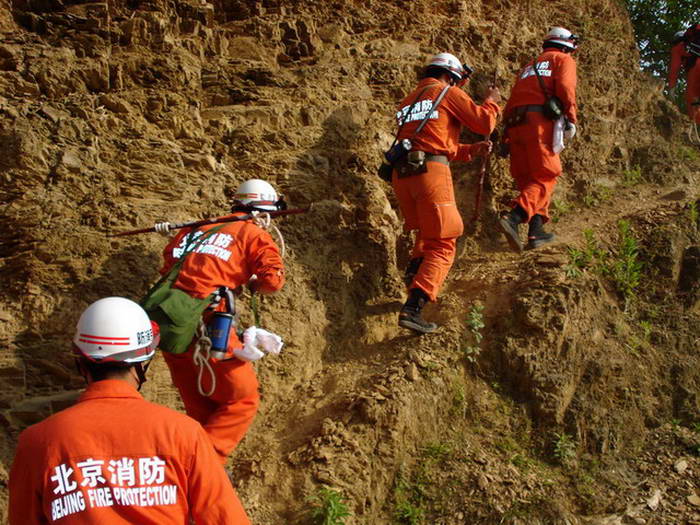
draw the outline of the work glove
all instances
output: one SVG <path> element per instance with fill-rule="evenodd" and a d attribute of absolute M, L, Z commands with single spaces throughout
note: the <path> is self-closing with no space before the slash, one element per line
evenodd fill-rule
<path fill-rule="evenodd" d="M 488 140 L 486 141 L 478 142 L 473 144 L 471 152 L 473 157 L 483 157 L 487 155 L 492 152 L 493 147 L 493 143 Z"/>
<path fill-rule="evenodd" d="M 258 289 L 260 284 L 258 280 L 257 274 L 253 274 L 250 278 L 247 284 L 248 287 L 251 293 L 256 293 Z"/>
<path fill-rule="evenodd" d="M 566 140 L 571 140 L 576 134 L 576 126 L 575 124 L 571 122 L 567 122 L 567 123 L 564 129 L 564 136 Z"/>
<path fill-rule="evenodd" d="M 488 90 L 487 88 L 485 99 L 491 99 L 491 101 L 497 104 L 500 104 L 501 100 L 501 96 L 499 88 L 495 86 L 489 86 Z"/>
<path fill-rule="evenodd" d="M 280 336 L 263 329 L 252 326 L 243 331 L 243 348 L 234 350 L 233 352 L 235 356 L 244 361 L 256 361 L 263 357 L 267 353 L 278 355 L 284 344 Z"/>

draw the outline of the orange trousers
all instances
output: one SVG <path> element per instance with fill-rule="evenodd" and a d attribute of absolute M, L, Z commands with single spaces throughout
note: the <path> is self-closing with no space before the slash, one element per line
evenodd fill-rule
<path fill-rule="evenodd" d="M 228 456 L 242 439 L 255 418 L 259 404 L 258 381 L 252 364 L 233 358 L 221 361 L 210 360 L 216 379 L 216 388 L 210 397 L 202 396 L 199 392 L 197 386 L 199 368 L 192 361 L 193 348 L 186 352 L 182 354 L 163 353 L 171 374 L 172 381 L 177 388 L 185 406 L 186 413 L 201 424 L 209 437 L 222 463 L 226 463 Z M 205 368 L 202 383 L 203 389 L 206 393 L 211 388 L 211 376 Z"/>
<path fill-rule="evenodd" d="M 528 221 L 536 214 L 542 215 L 546 223 L 549 219 L 549 209 L 552 193 L 556 184 L 556 179 L 562 171 L 559 155 L 554 153 L 551 146 L 552 140 L 553 122 L 545 117 L 541 113 L 529 112 L 525 123 L 508 129 L 508 138 L 510 145 L 510 171 L 520 193 L 511 203 L 514 208 L 518 204 L 528 215 Z"/>
<path fill-rule="evenodd" d="M 427 165 L 428 171 L 422 174 L 399 178 L 394 170 L 392 182 L 404 220 L 404 229 L 408 231 L 417 230 L 417 235 L 411 258 L 424 257 L 420 267 L 409 288 L 419 287 L 427 294 L 431 301 L 435 301 L 453 263 L 456 250 L 456 240 L 463 232 L 463 222 L 456 205 L 450 167 L 442 163 L 430 161 Z"/>
<path fill-rule="evenodd" d="M 685 98 L 688 114 L 693 122 L 700 124 L 700 105 L 693 105 L 693 102 L 700 102 L 700 58 L 698 58 L 694 66 L 688 71 L 687 78 L 687 86 Z"/>

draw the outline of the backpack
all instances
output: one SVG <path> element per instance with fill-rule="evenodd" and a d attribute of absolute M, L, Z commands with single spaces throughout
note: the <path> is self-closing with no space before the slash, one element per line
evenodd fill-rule
<path fill-rule="evenodd" d="M 215 292 L 203 299 L 190 296 L 188 293 L 173 287 L 186 257 L 202 246 L 205 240 L 222 228 L 224 223 L 195 238 L 193 229 L 180 258 L 174 264 L 168 273 L 161 278 L 147 293 L 139 302 L 150 318 L 160 326 L 160 349 L 176 354 L 184 353 L 194 337 L 202 315 L 205 310 L 214 300 Z"/>

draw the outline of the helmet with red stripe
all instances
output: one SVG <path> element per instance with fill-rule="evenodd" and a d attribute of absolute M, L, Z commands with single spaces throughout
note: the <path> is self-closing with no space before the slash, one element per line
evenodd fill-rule
<path fill-rule="evenodd" d="M 233 204 L 235 210 L 238 207 L 246 209 L 262 211 L 276 211 L 281 209 L 281 204 L 283 200 L 279 198 L 277 193 L 273 187 L 267 182 L 260 179 L 251 179 L 243 183 L 237 190 L 235 194 Z"/>
<path fill-rule="evenodd" d="M 151 321 L 146 313 L 137 303 L 123 297 L 107 297 L 92 303 L 82 314 L 78 322 L 73 342 L 78 353 L 91 361 L 98 363 L 122 363 L 127 364 L 147 361 L 152 358 L 159 342 L 159 326 Z"/>
<path fill-rule="evenodd" d="M 456 81 L 460 81 L 464 78 L 468 78 L 473 71 L 471 67 L 461 63 L 457 57 L 452 54 L 443 52 L 435 55 L 431 58 L 426 67 L 435 67 L 443 69 Z"/>
<path fill-rule="evenodd" d="M 556 47 L 566 51 L 571 52 L 577 49 L 579 40 L 579 36 L 574 34 L 570 31 L 562 27 L 552 27 L 544 38 L 543 47 Z"/>

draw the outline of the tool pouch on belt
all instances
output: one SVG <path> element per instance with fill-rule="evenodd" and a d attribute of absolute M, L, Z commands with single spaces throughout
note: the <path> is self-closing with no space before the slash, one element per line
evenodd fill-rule
<path fill-rule="evenodd" d="M 214 293 L 203 299 L 194 297 L 183 291 L 173 287 L 185 258 L 203 244 L 205 240 L 224 226 L 223 224 L 209 230 L 194 241 L 194 232 L 191 232 L 192 238 L 186 246 L 180 258 L 166 275 L 158 281 L 140 301 L 140 304 L 148 314 L 150 319 L 156 322 L 160 328 L 160 338 L 159 349 L 177 354 L 185 352 L 195 335 L 202 313 L 211 303 L 214 297 Z"/>
<path fill-rule="evenodd" d="M 412 146 L 410 139 L 404 139 L 397 142 L 388 150 L 384 154 L 384 160 L 378 170 L 378 176 L 387 182 L 391 182 L 393 166 L 399 166 L 403 164 Z"/>
<path fill-rule="evenodd" d="M 408 109 L 401 122 L 392 146 L 384 154 L 384 161 L 377 171 L 379 177 L 388 182 L 391 182 L 392 169 L 396 168 L 400 177 L 422 173 L 426 171 L 425 160 L 425 152 L 411 152 L 412 144 L 411 139 L 417 136 L 423 128 L 433 113 L 437 108 L 450 87 L 448 84 L 442 90 L 411 137 L 398 140 L 400 132 L 412 110 L 422 95 L 430 86 L 426 86 L 419 94 Z M 418 153 L 422 154 L 421 160 L 416 156 L 408 158 L 412 153 Z"/>
<path fill-rule="evenodd" d="M 546 98 L 545 102 L 543 106 L 543 115 L 547 118 L 551 120 L 556 120 L 563 116 L 563 105 L 560 99 L 554 95 L 550 97 Z"/>
<path fill-rule="evenodd" d="M 542 112 L 545 117 L 551 120 L 556 120 L 563 116 L 563 102 L 555 95 L 549 95 L 547 91 L 537 66 L 537 62 L 536 59 L 533 63 L 533 68 L 545 98 L 545 101 L 542 108 Z"/>
<path fill-rule="evenodd" d="M 398 177 L 402 178 L 421 174 L 427 172 L 426 155 L 424 151 L 410 151 L 405 157 L 397 166 Z"/>

